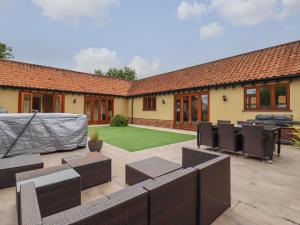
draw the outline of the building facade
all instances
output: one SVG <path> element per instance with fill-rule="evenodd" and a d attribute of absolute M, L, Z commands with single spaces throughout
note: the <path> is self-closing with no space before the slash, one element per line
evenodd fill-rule
<path fill-rule="evenodd" d="M 234 122 L 250 119 L 254 119 L 257 114 L 276 114 L 292 116 L 294 120 L 300 120 L 300 41 L 296 41 L 203 64 L 131 82 L 72 71 L 6 60 L 0 60 L 0 106 L 10 113 L 24 113 L 36 110 L 40 112 L 55 112 L 83 114 L 87 114 L 90 124 L 107 124 L 113 115 L 120 114 L 127 116 L 130 122 L 136 124 L 185 129 L 195 129 L 197 121 L 205 121 L 230 120 Z"/>

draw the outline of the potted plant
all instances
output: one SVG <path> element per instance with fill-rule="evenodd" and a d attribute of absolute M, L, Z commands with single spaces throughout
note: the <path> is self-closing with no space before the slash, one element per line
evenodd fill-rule
<path fill-rule="evenodd" d="M 100 152 L 102 148 L 103 144 L 103 140 L 100 139 L 100 135 L 98 131 L 93 131 L 95 132 L 92 132 L 90 136 L 90 141 L 89 139 L 88 144 L 89 150 L 92 152 L 96 152 L 94 151 Z"/>

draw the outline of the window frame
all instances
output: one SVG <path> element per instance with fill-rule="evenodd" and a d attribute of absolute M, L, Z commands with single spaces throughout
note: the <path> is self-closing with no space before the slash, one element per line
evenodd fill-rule
<path fill-rule="evenodd" d="M 84 114 L 87 115 L 87 110 L 86 103 L 88 99 L 90 102 L 90 120 L 87 122 L 90 124 L 109 124 L 111 120 L 111 119 L 114 115 L 114 98 L 113 96 L 97 95 L 85 95 L 84 98 Z M 98 103 L 98 120 L 95 120 L 94 115 L 94 107 L 95 99 Z M 108 113 L 109 113 L 108 106 L 108 102 L 111 101 L 111 117 L 109 120 L 109 116 Z M 102 118 L 102 112 L 103 108 L 102 106 L 102 102 L 104 102 L 105 103 L 104 108 L 104 118 Z"/>
<path fill-rule="evenodd" d="M 42 92 L 38 91 L 19 91 L 18 109 L 18 113 L 24 113 L 24 96 L 26 95 L 30 96 L 30 114 L 32 111 L 33 96 L 34 94 L 41 95 L 48 95 L 52 96 L 53 102 L 52 101 L 53 107 L 53 112 L 50 113 L 57 113 L 56 110 L 56 97 L 59 96 L 60 98 L 60 106 L 61 108 L 60 113 L 64 113 L 65 111 L 65 95 L 61 93 Z M 38 112 L 41 113 L 43 112 Z"/>
<path fill-rule="evenodd" d="M 156 105 L 157 101 L 156 100 L 156 96 L 144 96 L 143 99 L 143 111 L 156 111 L 157 103 Z"/>
<path fill-rule="evenodd" d="M 244 87 L 244 111 L 291 111 L 290 108 L 290 83 L 279 83 L 275 84 L 269 84 L 265 85 Z M 276 97 L 275 88 L 277 87 L 281 87 L 284 86 L 286 87 L 286 98 L 287 96 L 286 102 L 287 100 L 286 106 L 287 104 L 286 108 L 279 108 L 276 104 Z M 270 88 L 270 101 L 271 103 L 270 108 L 266 109 L 261 107 L 261 99 L 260 92 L 261 88 Z M 247 91 L 249 89 L 256 89 L 256 108 L 250 109 L 252 108 L 247 108 L 247 96 L 248 98 Z"/>

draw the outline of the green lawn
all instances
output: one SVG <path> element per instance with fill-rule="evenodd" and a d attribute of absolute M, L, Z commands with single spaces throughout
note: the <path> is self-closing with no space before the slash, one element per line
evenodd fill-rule
<path fill-rule="evenodd" d="M 89 133 L 97 129 L 100 133 L 100 137 L 104 140 L 104 142 L 121 148 L 127 150 L 131 152 L 137 151 L 149 148 L 157 147 L 170 144 L 182 142 L 190 140 L 196 139 L 196 136 L 192 135 L 175 133 L 171 132 L 161 131 L 149 129 L 133 127 L 132 126 L 124 127 L 99 126 L 97 127 L 89 127 Z"/>

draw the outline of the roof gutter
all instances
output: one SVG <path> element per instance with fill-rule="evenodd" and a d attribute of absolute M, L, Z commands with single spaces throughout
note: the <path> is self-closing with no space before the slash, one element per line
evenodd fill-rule
<path fill-rule="evenodd" d="M 100 93 L 82 92 L 76 91 L 62 90 L 48 89 L 38 88 L 22 87 L 6 85 L 0 85 L 0 88 L 7 89 L 21 90 L 28 91 L 37 91 L 44 92 L 42 91 L 48 92 L 52 92 L 61 93 L 70 94 L 87 95 L 95 95 L 108 96 L 124 98 L 128 97 L 125 95 L 121 95 L 109 94 Z"/>

